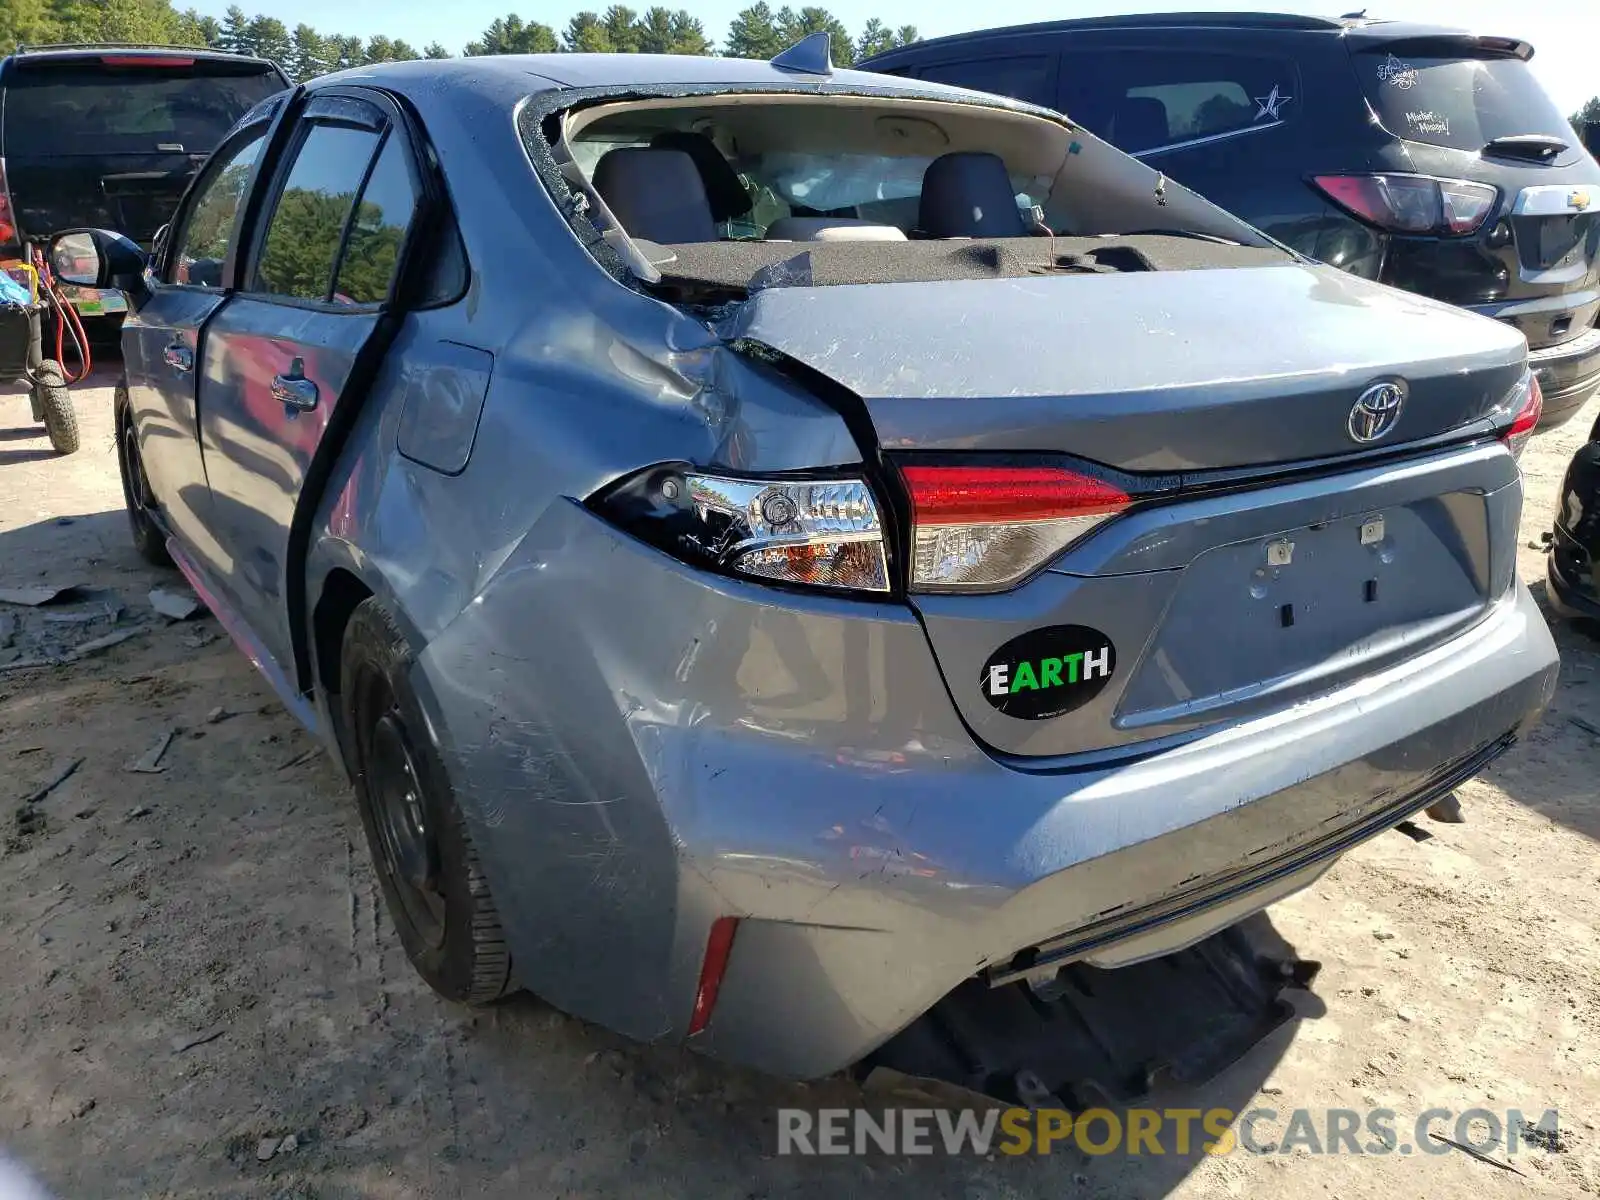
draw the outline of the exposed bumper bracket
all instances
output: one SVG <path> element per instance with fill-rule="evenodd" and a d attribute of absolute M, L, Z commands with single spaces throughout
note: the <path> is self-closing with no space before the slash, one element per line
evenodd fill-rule
<path fill-rule="evenodd" d="M 1049 991 L 1021 983 L 993 989 L 977 978 L 966 982 L 862 1064 L 864 1071 L 885 1066 L 899 1073 L 956 1084 L 1009 1103 L 1038 1108 L 1059 1105 L 1077 1111 L 1099 1104 L 1126 1106 L 1143 1099 L 1162 1082 L 1197 1086 L 1215 1077 L 1293 1017 L 1296 1009 L 1282 996 L 1287 988 L 1309 988 L 1321 966 L 1317 962 L 1261 954 L 1252 943 L 1245 925 L 1231 927 L 1175 954 L 1111 971 L 1076 963 L 1064 968 Z"/>

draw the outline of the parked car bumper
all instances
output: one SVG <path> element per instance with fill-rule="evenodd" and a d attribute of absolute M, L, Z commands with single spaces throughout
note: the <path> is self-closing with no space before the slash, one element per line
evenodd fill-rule
<path fill-rule="evenodd" d="M 1600 388 L 1600 327 L 1594 327 L 1579 337 L 1552 347 L 1529 351 L 1529 365 L 1539 380 L 1544 398 L 1544 416 L 1541 424 L 1555 423 L 1571 416 Z"/>
<path fill-rule="evenodd" d="M 521 982 L 559 1007 L 643 1039 L 686 1037 L 713 920 L 740 918 L 714 1014 L 692 1043 L 713 1054 L 786 1075 L 817 1077 L 860 1059 L 977 972 L 1078 959 L 1112 967 L 1178 949 L 1313 881 L 1341 850 L 1398 822 L 1489 759 L 1548 702 L 1558 665 L 1552 638 L 1520 583 L 1469 632 L 1408 662 L 1291 709 L 1223 729 L 1162 753 L 1068 771 L 1046 760 L 1000 761 L 981 750 L 959 721 L 920 624 L 901 606 L 791 594 L 696 572 L 626 538 L 573 504 L 542 520 L 464 613 L 419 656 L 415 678 L 491 884 Z"/>
<path fill-rule="evenodd" d="M 1557 511 L 1547 563 L 1547 593 L 1554 608 L 1564 616 L 1600 619 L 1600 575 L 1595 568 L 1600 555 L 1600 479 L 1600 443 L 1592 439 L 1576 452 L 1563 480 L 1557 501 Z"/>

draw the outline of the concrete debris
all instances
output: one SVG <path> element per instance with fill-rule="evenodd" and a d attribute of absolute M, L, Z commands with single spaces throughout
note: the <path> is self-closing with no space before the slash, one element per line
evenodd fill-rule
<path fill-rule="evenodd" d="M 276 1137 L 270 1137 L 259 1140 L 256 1152 L 257 1161 L 264 1162 L 270 1161 L 276 1153 L 281 1141 Z"/>
<path fill-rule="evenodd" d="M 282 1154 L 288 1154 L 293 1153 L 298 1149 L 299 1143 L 296 1134 L 290 1134 L 284 1138 L 278 1147 L 277 1153 Z"/>
<path fill-rule="evenodd" d="M 205 718 L 205 723 L 209 725 L 215 725 L 228 718 L 232 714 L 222 706 L 218 706 L 209 711 Z"/>
<path fill-rule="evenodd" d="M 168 729 L 161 734 L 149 750 L 140 758 L 126 767 L 127 771 L 137 773 L 159 773 L 167 769 L 160 764 L 162 759 L 177 733 L 177 729 Z"/>
<path fill-rule="evenodd" d="M 58 613 L 46 613 L 42 619 L 47 623 L 58 625 L 85 625 L 103 621 L 115 622 L 120 615 L 120 606 L 106 604 L 98 608 L 80 612 Z"/>
<path fill-rule="evenodd" d="M 70 584 L 62 586 L 29 586 L 10 588 L 0 588 L 0 602 L 31 607 L 43 606 L 57 601 L 74 597 L 78 594 L 81 584 Z"/>
<path fill-rule="evenodd" d="M 149 599 L 152 607 L 161 615 L 175 621 L 187 620 L 201 610 L 203 606 L 197 596 L 190 591 L 157 587 L 149 592 Z"/>
<path fill-rule="evenodd" d="M 127 820 L 135 820 L 149 815 L 153 811 L 149 806 L 143 805 L 137 805 L 127 813 Z"/>
<path fill-rule="evenodd" d="M 69 653 L 62 662 L 75 662 L 128 640 L 146 631 L 142 627 L 115 632 L 82 644 Z"/>
<path fill-rule="evenodd" d="M 22 804 L 27 805 L 35 804 L 42 800 L 69 778 L 85 760 L 81 757 L 70 760 L 61 766 L 43 783 L 23 799 Z"/>

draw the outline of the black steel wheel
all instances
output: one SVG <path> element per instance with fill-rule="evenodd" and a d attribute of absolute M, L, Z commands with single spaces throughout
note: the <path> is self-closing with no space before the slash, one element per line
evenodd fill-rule
<path fill-rule="evenodd" d="M 410 961 L 429 986 L 445 998 L 468 1004 L 487 1004 L 511 991 L 510 956 L 494 901 L 464 820 L 407 680 L 412 659 L 409 644 L 391 614 L 375 599 L 367 599 L 352 614 L 344 639 L 340 673 L 345 740 L 360 814 L 388 910 Z"/>

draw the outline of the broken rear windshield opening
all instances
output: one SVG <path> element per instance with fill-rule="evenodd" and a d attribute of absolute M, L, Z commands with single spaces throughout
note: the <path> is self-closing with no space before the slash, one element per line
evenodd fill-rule
<path fill-rule="evenodd" d="M 1366 94 L 1386 129 L 1399 138 L 1477 153 L 1496 139 L 1532 134 L 1556 137 L 1574 148 L 1578 143 L 1571 126 L 1544 91 L 1526 63 L 1514 58 L 1445 58 L 1410 55 L 1403 45 L 1353 55 Z"/>
<path fill-rule="evenodd" d="M 586 193 L 586 210 L 641 280 L 690 295 L 786 286 L 907 282 L 1068 272 L 1078 274 L 1168 269 L 1288 257 L 1256 232 L 1138 162 L 1059 119 L 974 103 L 865 94 L 727 95 L 606 102 L 568 114 L 554 134 L 557 157 L 569 161 L 567 179 Z"/>
<path fill-rule="evenodd" d="M 255 104 L 282 89 L 282 80 L 273 72 L 207 74 L 202 66 L 115 68 L 97 65 L 21 69 L 7 79 L 4 142 L 7 157 L 38 157 L 71 154 L 184 152 L 208 154 L 238 119 Z"/>

